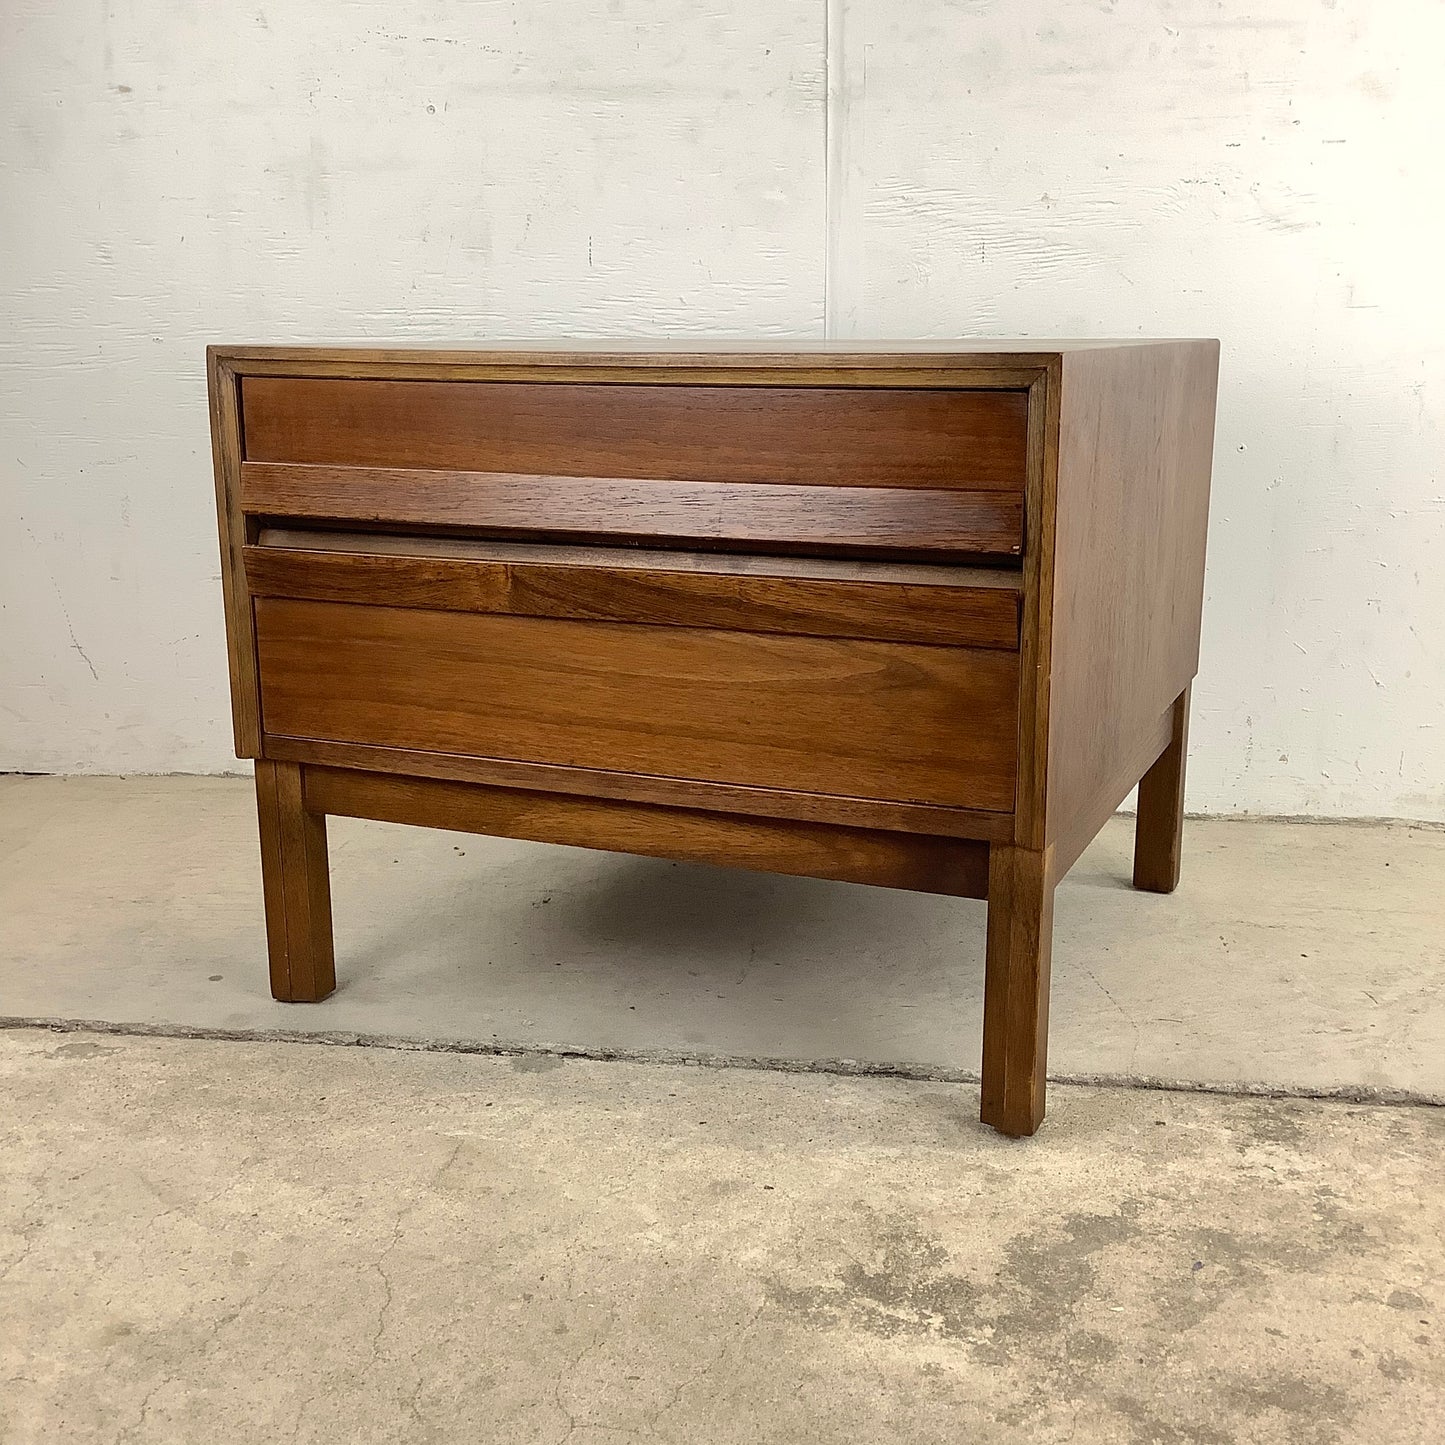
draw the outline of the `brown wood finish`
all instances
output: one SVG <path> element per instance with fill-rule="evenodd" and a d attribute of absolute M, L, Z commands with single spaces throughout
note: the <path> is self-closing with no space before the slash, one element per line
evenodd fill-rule
<path fill-rule="evenodd" d="M 1112 792 L 1117 803 L 1135 783 L 1138 748 L 1197 672 L 1218 354 L 1216 342 L 1179 343 L 1170 347 L 1140 346 L 1066 355 L 1062 367 L 1048 714 L 1047 831 L 1054 838 L 1068 834 L 1093 797 Z"/>
<path fill-rule="evenodd" d="M 1055 881 L 1062 879 L 1125 799 L 1135 780 L 1142 778 L 1168 746 L 1172 713 L 1166 712 L 1157 721 L 1155 727 L 1138 736 L 1136 749 L 1122 765 L 1120 774 L 1102 781 L 1091 796 L 1075 809 L 1067 831 L 1061 833 L 1049 844 L 1052 875 Z"/>
<path fill-rule="evenodd" d="M 595 549 L 585 550 L 586 563 L 548 561 L 545 554 L 563 549 L 514 546 L 500 557 L 484 543 L 461 543 L 450 555 L 434 555 L 437 545 L 422 539 L 389 539 L 394 546 L 379 551 L 363 536 L 344 549 L 326 546 L 325 534 L 290 534 L 295 545 L 270 544 L 245 548 L 246 578 L 254 595 L 371 604 L 379 598 L 400 607 L 868 639 L 1017 650 L 1019 638 L 1018 594 L 1014 587 L 996 585 L 981 568 L 970 570 L 977 585 L 958 585 L 948 573 L 970 569 L 930 569 L 941 576 L 935 582 L 776 575 L 631 566 L 625 553 L 600 563 Z"/>
<path fill-rule="evenodd" d="M 609 545 L 602 547 L 564 542 L 479 538 L 440 533 L 423 535 L 282 524 L 260 526 L 253 545 L 308 550 L 395 554 L 609 569 L 704 573 L 740 577 L 776 577 L 815 581 L 902 583 L 928 587 L 993 588 L 1018 594 L 1021 588 L 1017 565 L 972 564 L 962 560 L 918 561 L 903 559 L 699 551 Z"/>
<path fill-rule="evenodd" d="M 239 382 L 234 371 L 212 348 L 207 355 L 207 375 L 220 552 L 222 592 L 225 616 L 235 752 L 239 759 L 260 756 L 259 699 L 250 603 L 242 560 L 249 529 L 239 503 L 241 451 L 239 416 Z"/>
<path fill-rule="evenodd" d="M 1061 370 L 1056 357 L 1040 373 L 1030 390 L 1030 444 L 1025 496 L 1025 539 L 1020 571 L 1022 588 L 1018 765 L 1014 841 L 1020 846 L 1040 851 L 1045 846 L 1050 664 L 1052 625 L 1057 468 Z"/>
<path fill-rule="evenodd" d="M 1006 1135 L 1027 1136 L 1035 1133 L 1044 1115 L 1054 883 L 1047 853 L 1007 845 L 990 847 L 981 1119 Z"/>
<path fill-rule="evenodd" d="M 916 804 L 620 772 L 307 739 L 268 734 L 263 739 L 267 756 L 304 764 L 620 800 L 752 817 L 790 819 L 844 827 L 983 841 L 1007 841 L 1014 825 L 1009 813 Z"/>
<path fill-rule="evenodd" d="M 1174 892 L 1180 877 L 1190 689 L 1186 688 L 1169 710 L 1169 742 L 1139 783 L 1133 880 L 1135 888 L 1162 893 Z"/>
<path fill-rule="evenodd" d="M 982 1117 L 1006 1134 L 1031 1134 L 1044 1113 L 1053 888 L 1141 777 L 1135 884 L 1164 891 L 1178 880 L 1189 686 L 1197 664 L 1218 345 L 1212 342 L 1036 342 L 773 347 L 624 345 L 433 352 L 340 348 L 230 348 L 207 354 L 237 751 L 255 757 L 274 992 L 282 998 L 322 997 L 332 980 L 323 816 L 335 812 L 988 898 Z"/>
<path fill-rule="evenodd" d="M 861 797 L 1002 810 L 1012 808 L 1017 659 L 1009 652 L 480 614 L 258 598 L 255 605 L 263 716 L 266 733 Z"/>
<path fill-rule="evenodd" d="M 305 770 L 307 803 L 315 811 L 515 838 L 959 896 L 984 897 L 987 889 L 988 849 L 978 842 L 784 820 L 742 817 L 690 809 L 367 772 L 310 767 Z"/>
<path fill-rule="evenodd" d="M 799 385 L 744 389 L 723 386 L 552 384 L 505 382 L 416 382 L 250 377 L 244 381 L 247 461 L 538 475 L 726 483 L 779 483 L 1018 492 L 1023 482 L 1027 406 L 1022 392 L 905 388 L 858 390 Z"/>
<path fill-rule="evenodd" d="M 305 802 L 301 769 L 297 764 L 258 759 L 254 768 L 260 832 L 263 887 L 273 996 L 282 1001 L 319 1001 L 335 988 L 332 926 L 325 816 Z"/>
<path fill-rule="evenodd" d="M 868 552 L 907 555 L 958 553 L 1003 559 L 1021 552 L 1023 503 L 1018 495 L 1004 492 L 686 482 L 301 465 L 245 462 L 241 468 L 242 508 L 247 514 L 270 518 L 474 532 L 495 536 L 549 537 L 651 545 L 716 546 L 809 553 Z"/>

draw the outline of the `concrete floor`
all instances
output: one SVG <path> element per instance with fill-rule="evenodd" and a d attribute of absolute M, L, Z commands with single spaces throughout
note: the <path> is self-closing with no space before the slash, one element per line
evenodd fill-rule
<path fill-rule="evenodd" d="M 277 1005 L 268 997 L 253 795 L 249 779 L 75 779 L 0 777 L 0 1016 L 205 1029 L 384 1035 L 407 1040 L 792 1061 L 851 1060 L 944 1078 L 975 1078 L 979 1061 L 985 913 L 982 903 L 692 866 L 339 819 L 330 820 L 339 988 L 323 1005 Z M 1132 823 L 1118 818 L 1060 886 L 1056 907 L 1051 1053 L 1052 1073 L 1320 1091 L 1336 1088 L 1445 1098 L 1445 831 L 1421 827 L 1192 822 L 1187 829 L 1184 884 L 1169 898 L 1137 893 L 1128 886 Z"/>
<path fill-rule="evenodd" d="M 1048 1127 L 1031 1143 L 1006 1142 L 975 1125 L 976 1090 L 920 1081 L 697 1069 L 526 1056 L 505 1058 L 10 1030 L 0 1040 L 0 1441 L 131 1442 L 617 1442 L 1087 1442 L 1320 1445 L 1438 1441 L 1445 1412 L 1445 1114 L 1438 1110 L 1060 1086 Z"/>
<path fill-rule="evenodd" d="M 287 1007 L 269 1000 L 249 781 L 0 778 L 0 1039 L 0 1443 L 225 1441 L 856 1442 L 1120 1442 L 1128 1444 L 1439 1442 L 1445 1410 L 1445 1111 L 1435 1107 L 1054 1084 L 1046 1127 L 1032 1142 L 1005 1142 L 974 1122 L 977 1060 L 985 910 L 980 904 L 332 820 L 340 990 L 324 1005 Z M 1181 891 L 1162 899 L 1128 889 L 1129 823 L 1116 820 L 1061 888 L 1056 911 L 1053 1074 L 1375 1098 L 1445 1099 L 1445 833 L 1427 828 L 1191 823 Z M 851 1061 L 916 1077 L 699 1069 L 659 1062 L 679 1053 L 725 1063 Z M 239 1040 L 277 1029 L 326 1040 L 376 1034 L 416 1047 L 521 1048 L 514 1057 Z M 565 1059 L 545 1047 L 642 1055 L 649 1063 Z M 232 1039 L 127 1037 L 116 1028 L 236 1035 Z"/>

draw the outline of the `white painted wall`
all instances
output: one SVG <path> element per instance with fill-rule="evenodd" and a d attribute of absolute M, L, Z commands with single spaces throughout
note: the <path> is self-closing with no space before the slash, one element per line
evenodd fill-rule
<path fill-rule="evenodd" d="M 554 0 L 260 1 L 236 8 L 183 0 L 7 0 L 0 21 L 0 769 L 100 771 L 228 770 L 231 760 L 201 352 L 207 340 L 380 340 L 463 345 L 501 336 L 699 335 L 800 336 L 1219 334 L 1225 349 L 1203 668 L 1197 695 L 1189 805 L 1203 810 L 1445 817 L 1445 487 L 1445 284 L 1441 280 L 1444 7 L 1435 0 L 1044 0 L 614 0 L 604 8 Z"/>
<path fill-rule="evenodd" d="M 1436 0 L 980 0 L 947 5 L 848 0 L 840 38 L 849 101 L 835 161 L 836 252 L 829 306 L 838 335 L 981 333 L 1219 335 L 1223 356 L 1201 677 L 1196 685 L 1188 805 L 1201 810 L 1445 817 L 1445 165 L 1445 5 Z"/>
<path fill-rule="evenodd" d="M 207 341 L 339 339 L 464 344 L 505 335 L 731 332 L 816 335 L 822 321 L 823 129 L 822 18 L 813 3 L 647 3 L 270 0 L 232 6 L 192 0 L 5 0 L 0 25 L 0 467 L 6 516 L 0 535 L 0 768 L 56 771 L 233 769 L 202 359 Z"/>

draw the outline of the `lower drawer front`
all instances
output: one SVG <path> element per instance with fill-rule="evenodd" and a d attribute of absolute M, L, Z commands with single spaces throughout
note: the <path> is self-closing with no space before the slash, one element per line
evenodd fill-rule
<path fill-rule="evenodd" d="M 1019 657 L 1010 652 L 880 642 L 260 598 L 255 607 L 264 729 L 275 735 L 639 773 L 798 791 L 1007 811 L 1014 806 Z"/>

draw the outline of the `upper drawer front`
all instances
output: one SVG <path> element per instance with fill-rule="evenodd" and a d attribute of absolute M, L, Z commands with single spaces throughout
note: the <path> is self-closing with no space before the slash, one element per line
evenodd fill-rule
<path fill-rule="evenodd" d="M 246 460 L 372 467 L 496 472 L 530 475 L 1021 492 L 1025 470 L 1026 394 L 1020 391 L 877 388 L 353 380 L 250 376 L 242 380 Z"/>
<path fill-rule="evenodd" d="M 357 380 L 254 376 L 243 378 L 243 507 L 255 515 L 462 529 L 494 535 L 563 536 L 781 550 L 1016 556 L 1021 549 L 1028 402 L 1022 391 L 913 388 Z"/>

